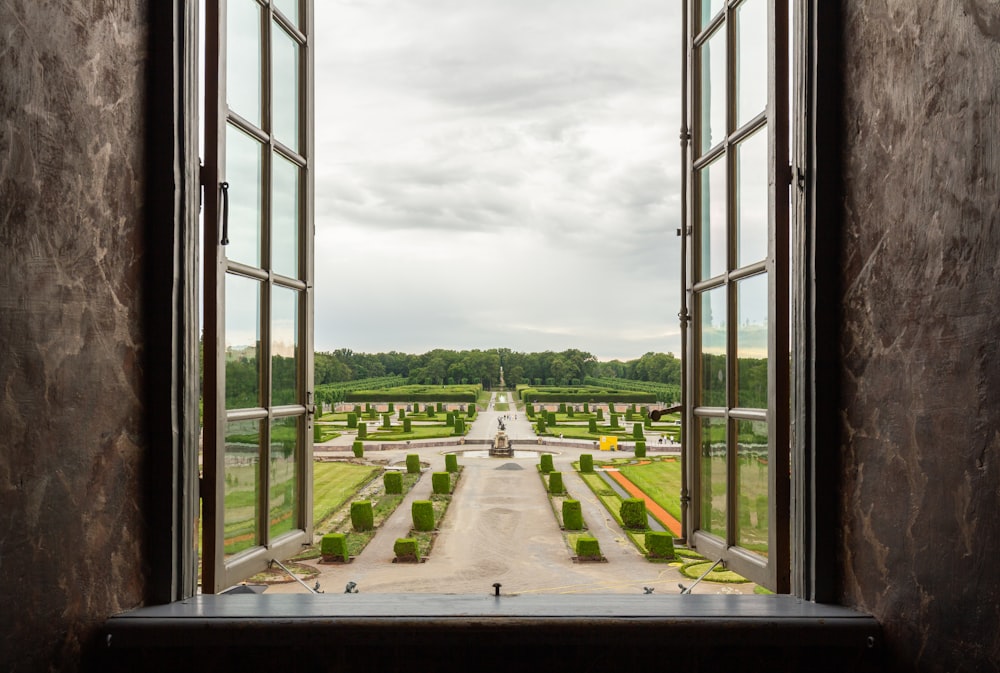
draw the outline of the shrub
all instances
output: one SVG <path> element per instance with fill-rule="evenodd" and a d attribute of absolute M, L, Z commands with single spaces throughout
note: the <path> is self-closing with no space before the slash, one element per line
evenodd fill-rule
<path fill-rule="evenodd" d="M 355 440 L 352 445 L 352 450 L 355 457 L 359 458 L 363 457 L 364 450 L 364 446 L 363 441 Z"/>
<path fill-rule="evenodd" d="M 620 514 L 624 527 L 628 529 L 641 530 L 648 528 L 645 501 L 639 498 L 630 498 L 622 501 L 620 509 Z"/>
<path fill-rule="evenodd" d="M 536 425 L 536 434 L 545 434 L 547 431 L 546 423 L 543 418 L 539 418 Z"/>
<path fill-rule="evenodd" d="M 357 413 L 353 412 L 349 412 L 347 416 L 347 428 L 356 428 L 358 425 L 358 417 Z"/>
<path fill-rule="evenodd" d="M 428 418 L 434 418 L 436 413 L 433 404 L 427 404 L 425 408 L 425 413 Z"/>
<path fill-rule="evenodd" d="M 322 432 L 320 427 L 318 423 L 314 421 L 313 424 L 313 438 L 314 444 L 319 444 L 322 440 Z"/>
<path fill-rule="evenodd" d="M 588 426 L 588 431 L 592 433 L 597 433 L 597 420 L 593 419 L 589 419 Z"/>
<path fill-rule="evenodd" d="M 432 475 L 432 489 L 434 494 L 441 495 L 448 495 L 451 490 L 451 476 L 449 472 L 445 471 L 446 472 L 434 472 Z"/>
<path fill-rule="evenodd" d="M 585 473 L 589 473 L 593 472 L 593 456 L 590 454 L 581 454 L 580 459 L 580 471 Z"/>
<path fill-rule="evenodd" d="M 367 439 L 367 423 L 360 423 L 358 426 L 357 438 L 362 439 Z"/>
<path fill-rule="evenodd" d="M 598 407 L 596 411 L 596 417 L 597 421 L 604 421 L 604 417 L 603 408 Z"/>
<path fill-rule="evenodd" d="M 434 528 L 434 515 L 432 502 L 428 500 L 416 500 L 412 502 L 411 511 L 412 519 L 414 529 L 418 531 L 432 531 Z"/>
<path fill-rule="evenodd" d="M 611 414 L 610 419 L 610 428 L 619 428 L 619 418 L 617 414 Z"/>
<path fill-rule="evenodd" d="M 560 403 L 558 409 L 559 413 L 563 413 L 563 414 L 567 413 L 567 410 L 566 403 L 562 402 L 564 403 Z"/>
<path fill-rule="evenodd" d="M 467 407 L 467 416 L 472 418 L 475 414 L 475 405 L 470 403 Z"/>
<path fill-rule="evenodd" d="M 408 454 L 406 457 L 406 463 L 407 473 L 412 474 L 420 474 L 420 462 L 418 454 Z"/>
<path fill-rule="evenodd" d="M 635 445 L 634 454 L 636 458 L 641 458 L 646 456 L 646 445 L 645 441 L 636 441 Z"/>
<path fill-rule="evenodd" d="M 465 420 L 461 418 L 457 418 L 455 421 L 455 425 L 454 434 L 459 435 L 464 435 L 466 431 Z"/>
<path fill-rule="evenodd" d="M 551 454 L 543 453 L 540 457 L 540 468 L 542 473 L 548 473 L 553 471 L 553 459 Z"/>
<path fill-rule="evenodd" d="M 412 432 L 412 423 L 411 418 L 407 417 L 403 419 L 403 430 L 407 433 Z"/>
<path fill-rule="evenodd" d="M 402 474 L 396 471 L 384 472 L 383 479 L 386 494 L 402 494 L 403 490 L 403 485 Z"/>
<path fill-rule="evenodd" d="M 365 410 L 368 414 L 369 413 L 373 411 L 373 407 L 371 403 L 369 402 L 365 404 Z"/>
<path fill-rule="evenodd" d="M 360 417 L 361 413 L 361 409 L 362 409 L 360 404 L 356 404 L 354 405 L 354 409 L 353 411 L 357 417 Z"/>
<path fill-rule="evenodd" d="M 456 454 L 445 454 L 445 463 L 447 472 L 452 473 L 458 472 L 458 463 Z"/>
<path fill-rule="evenodd" d="M 394 403 L 390 401 L 387 405 L 387 410 L 390 414 L 395 412 Z"/>
<path fill-rule="evenodd" d="M 455 426 L 455 416 L 454 412 L 449 411 L 446 415 L 446 426 L 451 427 Z"/>
<path fill-rule="evenodd" d="M 670 533 L 662 531 L 648 531 L 645 535 L 645 546 L 647 550 L 647 558 L 671 559 L 676 557 L 673 542 L 673 537 Z"/>
<path fill-rule="evenodd" d="M 567 416 L 571 418 L 575 416 L 575 409 L 572 405 L 567 408 Z"/>
<path fill-rule="evenodd" d="M 580 501 L 571 499 L 563 500 L 562 509 L 563 525 L 566 530 L 580 530 L 584 529 L 581 505 Z"/>
<path fill-rule="evenodd" d="M 642 424 L 637 422 L 633 424 L 632 433 L 634 439 L 639 440 L 644 439 L 643 426 Z"/>
<path fill-rule="evenodd" d="M 346 540 L 346 535 L 339 533 L 330 533 L 323 536 L 321 540 L 321 550 L 322 560 L 326 562 L 348 562 L 348 556 Z"/>
<path fill-rule="evenodd" d="M 416 538 L 400 538 L 395 541 L 393 549 L 398 562 L 419 562 L 420 560 L 418 544 Z"/>
<path fill-rule="evenodd" d="M 590 403 L 584 403 L 583 406 L 583 413 L 588 414 L 590 413 L 589 404 Z"/>
<path fill-rule="evenodd" d="M 382 415 L 382 429 L 391 429 L 391 414 L 386 413 Z"/>
<path fill-rule="evenodd" d="M 548 411 L 550 412 L 546 412 L 547 421 L 548 425 L 553 426 L 557 425 L 557 421 L 555 412 Z"/>
<path fill-rule="evenodd" d="M 534 407 L 532 403 L 527 403 L 525 406 L 525 412 L 528 417 L 531 418 L 535 415 Z"/>
<path fill-rule="evenodd" d="M 416 413 L 420 413 L 420 407 L 419 403 L 414 403 L 413 406 L 413 413 L 418 414 Z"/>
<path fill-rule="evenodd" d="M 596 538 L 587 536 L 581 536 L 576 543 L 576 555 L 579 560 L 599 560 L 603 559 L 600 549 L 598 540 Z"/>
<path fill-rule="evenodd" d="M 374 517 L 372 504 L 370 500 L 352 501 L 350 510 L 352 526 L 354 530 L 360 532 L 374 529 Z"/>
<path fill-rule="evenodd" d="M 550 493 L 557 494 L 564 493 L 565 491 L 561 472 L 554 471 L 549 473 L 549 479 L 548 488 Z"/>
<path fill-rule="evenodd" d="M 437 412 L 444 412 L 444 406 L 443 402 L 438 402 L 437 405 Z"/>
<path fill-rule="evenodd" d="M 405 419 L 406 415 L 405 409 L 401 407 L 398 410 L 397 414 L 397 418 L 401 421 Z"/>

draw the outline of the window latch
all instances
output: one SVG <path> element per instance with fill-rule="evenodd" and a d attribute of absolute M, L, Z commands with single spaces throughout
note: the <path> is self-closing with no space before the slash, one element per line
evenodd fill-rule
<path fill-rule="evenodd" d="M 223 182 L 220 184 L 222 200 L 222 235 L 220 243 L 221 245 L 225 246 L 229 244 L 228 234 L 229 204 L 229 198 L 228 194 L 229 184 L 228 182 Z"/>

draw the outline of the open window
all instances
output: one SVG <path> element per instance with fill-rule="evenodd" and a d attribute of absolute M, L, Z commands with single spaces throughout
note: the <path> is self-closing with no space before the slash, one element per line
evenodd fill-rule
<path fill-rule="evenodd" d="M 213 594 L 266 567 L 270 560 L 288 558 L 312 541 L 313 224 L 311 0 L 206 0 L 205 53 L 204 267 L 203 556 L 203 591 Z"/>
<path fill-rule="evenodd" d="M 688 492 L 684 526 L 689 545 L 710 558 L 724 560 L 731 569 L 774 591 L 789 592 L 790 481 L 789 476 L 789 294 L 788 9 L 786 0 L 686 0 L 688 25 L 686 82 L 687 118 L 691 121 L 684 161 L 690 196 L 683 235 L 688 236 L 685 283 L 685 457 Z"/>

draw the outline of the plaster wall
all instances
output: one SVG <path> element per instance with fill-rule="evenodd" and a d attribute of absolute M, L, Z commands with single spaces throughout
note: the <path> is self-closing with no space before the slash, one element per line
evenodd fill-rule
<path fill-rule="evenodd" d="M 144 441 L 143 302 L 143 220 L 146 59 L 148 24 L 146 2 L 113 0 L 8 0 L 0 5 L 0 667 L 7 671 L 77 670 L 89 640 L 106 617 L 142 603 L 146 587 L 142 480 Z"/>
<path fill-rule="evenodd" d="M 1000 663 L 1000 580 L 995 559 L 1000 555 L 998 444 L 1000 440 L 1000 215 L 997 205 L 1000 169 L 1000 4 L 986 0 L 843 0 L 843 180 L 841 374 L 841 593 L 843 602 L 873 613 L 884 626 L 888 660 L 897 670 L 931 671 L 996 670 Z"/>

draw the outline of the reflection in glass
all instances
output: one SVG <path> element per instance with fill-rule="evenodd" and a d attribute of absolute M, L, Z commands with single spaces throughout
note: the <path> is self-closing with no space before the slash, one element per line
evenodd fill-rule
<path fill-rule="evenodd" d="M 768 274 L 760 274 L 738 281 L 737 286 L 737 342 L 736 346 L 737 368 L 737 399 L 736 406 L 747 408 L 767 409 L 768 403 Z"/>
<path fill-rule="evenodd" d="M 701 0 L 700 4 L 701 8 L 699 25 L 699 29 L 705 27 L 718 13 L 723 7 L 725 0 Z"/>
<path fill-rule="evenodd" d="M 737 486 L 738 490 L 737 509 L 737 544 L 751 551 L 766 556 L 768 551 L 768 425 L 766 421 L 739 420 L 737 424 L 737 455 L 738 473 Z"/>
<path fill-rule="evenodd" d="M 737 9 L 735 24 L 736 30 L 736 59 L 735 92 L 737 120 L 737 129 L 767 108 L 768 75 L 767 40 L 762 37 L 767 35 L 767 0 L 745 0 Z"/>
<path fill-rule="evenodd" d="M 701 155 L 723 140 L 727 134 L 726 110 L 727 106 L 726 87 L 726 31 L 720 28 L 698 49 L 701 85 L 700 98 L 700 138 L 699 149 Z"/>
<path fill-rule="evenodd" d="M 291 278 L 298 278 L 298 246 L 299 200 L 299 168 L 276 152 L 273 156 L 272 169 L 272 268 L 274 272 Z"/>
<path fill-rule="evenodd" d="M 227 5 L 226 14 L 227 19 L 226 94 L 229 108 L 254 125 L 259 127 L 261 123 L 261 79 L 262 63 L 261 32 L 261 11 L 258 3 L 253 0 L 230 0 Z"/>
<path fill-rule="evenodd" d="M 260 420 L 248 420 L 227 423 L 225 433 L 224 479 L 225 483 L 223 512 L 224 526 L 224 555 L 229 556 L 260 544 L 257 517 L 259 497 L 259 478 Z"/>
<path fill-rule="evenodd" d="M 763 127 L 737 145 L 736 239 L 738 267 L 765 260 L 768 253 L 768 140 L 767 127 Z"/>
<path fill-rule="evenodd" d="M 226 409 L 256 408 L 262 406 L 260 399 L 260 366 L 259 359 L 260 337 L 260 281 L 232 274 L 225 274 L 225 361 L 226 365 L 225 386 Z"/>
<path fill-rule="evenodd" d="M 272 31 L 272 131 L 275 138 L 289 148 L 298 151 L 298 121 L 299 99 L 298 94 L 299 72 L 299 46 L 278 23 L 273 23 Z"/>
<path fill-rule="evenodd" d="M 261 266 L 260 249 L 262 210 L 262 164 L 261 145 L 258 141 L 231 125 L 227 125 L 226 144 L 226 179 L 229 185 L 228 234 L 229 244 L 224 248 L 228 259 L 257 267 Z"/>
<path fill-rule="evenodd" d="M 701 348 L 701 387 L 700 406 L 725 407 L 727 379 L 726 374 L 726 330 L 727 320 L 725 286 L 704 292 L 701 296 L 701 322 L 700 326 Z"/>
<path fill-rule="evenodd" d="M 298 10 L 299 0 L 274 0 L 274 7 L 279 10 L 292 25 L 298 27 L 299 21 L 299 12 Z"/>
<path fill-rule="evenodd" d="M 269 504 L 270 540 L 299 527 L 296 515 L 297 510 L 296 463 L 297 448 L 299 444 L 299 434 L 298 430 L 300 417 L 274 419 L 271 428 L 271 441 L 269 463 Z"/>
<path fill-rule="evenodd" d="M 727 225 L 726 162 L 723 156 L 700 170 L 699 182 L 700 198 L 699 226 L 700 264 L 700 279 L 712 278 L 725 272 L 727 265 Z"/>
<path fill-rule="evenodd" d="M 292 405 L 299 402 L 296 388 L 297 372 L 297 309 L 298 293 L 291 289 L 275 286 L 272 291 L 271 322 L 272 405 Z"/>
<path fill-rule="evenodd" d="M 700 505 L 701 520 L 700 525 L 703 530 L 725 538 L 726 534 L 727 508 L 727 463 L 726 420 L 721 418 L 701 418 Z"/>

